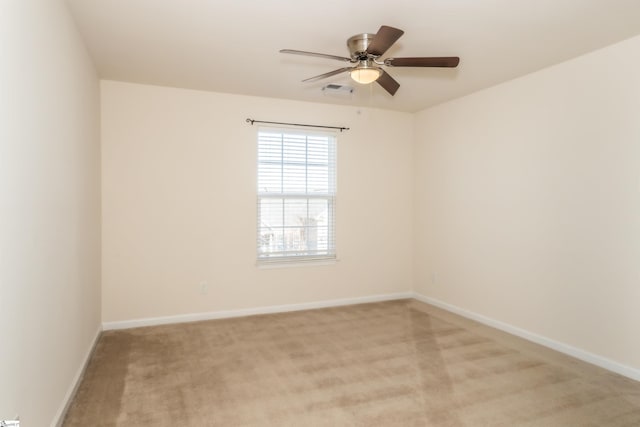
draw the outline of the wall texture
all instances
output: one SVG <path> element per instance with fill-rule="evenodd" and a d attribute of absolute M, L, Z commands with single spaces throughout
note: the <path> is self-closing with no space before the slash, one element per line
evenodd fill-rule
<path fill-rule="evenodd" d="M 99 84 L 96 73 L 63 3 L 59 1 L 25 0 L 8 0 L 0 3 L 0 177 L 0 419 L 11 419 L 18 413 L 24 426 L 46 426 L 56 422 L 100 327 L 100 197 Z"/>
<path fill-rule="evenodd" d="M 103 288 L 103 320 L 107 322 L 311 302 L 411 291 L 412 174 L 411 170 L 413 118 L 410 114 L 196 91 L 102 81 Z M 338 135 L 337 244 L 339 262 L 332 265 L 264 269 L 256 267 L 256 127 L 244 122 L 247 117 L 262 120 L 347 126 L 352 129 Z M 207 282 L 208 293 L 202 294 L 200 282 Z"/>
<path fill-rule="evenodd" d="M 640 321 L 640 174 L 640 38 L 637 37 L 541 71 L 418 113 L 416 117 L 415 173 L 414 274 L 416 291 L 426 296 L 555 340 L 631 367 L 640 368 L 640 342 L 637 338 Z"/>

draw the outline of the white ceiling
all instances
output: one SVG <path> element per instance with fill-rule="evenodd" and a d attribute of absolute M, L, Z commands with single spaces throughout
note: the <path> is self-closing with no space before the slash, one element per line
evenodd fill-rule
<path fill-rule="evenodd" d="M 413 112 L 531 72 L 630 37 L 640 34 L 640 0 L 328 0 L 311 2 L 303 0 L 224 1 L 220 0 L 67 0 L 101 77 L 107 79 L 212 91 L 319 102 L 365 106 Z M 375 33 L 382 24 L 404 29 L 405 35 L 383 56 L 459 56 L 461 61 L 458 69 L 393 68 L 386 70 L 402 85 L 394 97 L 390 96 L 377 84 L 362 86 L 351 81 L 347 73 L 314 83 L 301 83 L 303 79 L 346 66 L 342 62 L 318 58 L 280 54 L 279 49 L 287 48 L 347 56 L 346 38 L 364 32 Z M 327 94 L 320 89 L 328 83 L 355 85 L 354 95 Z"/>

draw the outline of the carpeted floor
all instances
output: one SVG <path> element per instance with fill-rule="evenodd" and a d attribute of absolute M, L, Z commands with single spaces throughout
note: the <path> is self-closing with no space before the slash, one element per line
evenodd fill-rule
<path fill-rule="evenodd" d="M 640 384 L 544 348 L 412 300 L 407 300 L 298 312 L 105 332 L 101 337 L 65 421 L 65 427 L 114 426 L 195 427 L 214 426 L 448 426 L 564 426 L 640 426 Z"/>

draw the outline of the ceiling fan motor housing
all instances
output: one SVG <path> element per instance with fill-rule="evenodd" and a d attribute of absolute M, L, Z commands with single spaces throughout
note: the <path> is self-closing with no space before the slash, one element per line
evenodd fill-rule
<path fill-rule="evenodd" d="M 369 46 L 373 40 L 376 34 L 366 33 L 358 34 L 351 37 L 347 40 L 347 45 L 350 52 L 350 55 L 353 60 L 363 60 L 368 58 L 367 50 Z"/>

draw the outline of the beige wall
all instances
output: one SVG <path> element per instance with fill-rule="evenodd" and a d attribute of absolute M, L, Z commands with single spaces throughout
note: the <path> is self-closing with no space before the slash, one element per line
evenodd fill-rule
<path fill-rule="evenodd" d="M 593 53 L 422 112 L 416 115 L 414 279 L 417 292 L 427 296 L 636 368 L 640 368 L 640 341 L 637 334 L 640 323 L 640 88 L 640 37 L 635 38 Z"/>
<path fill-rule="evenodd" d="M 45 426 L 55 423 L 100 326 L 100 204 L 99 85 L 97 76 L 64 5 L 60 1 L 26 0 L 8 0 L 0 4 L 0 179 L 0 419 L 10 419 L 19 413 L 24 426 Z"/>
<path fill-rule="evenodd" d="M 411 274 L 412 180 L 411 169 L 413 118 L 410 114 L 368 109 L 317 104 L 102 81 L 103 253 L 103 320 L 107 322 L 321 301 L 411 291 Z M 352 129 L 338 135 L 337 245 L 339 262 L 332 265 L 269 269 L 256 268 L 256 127 L 244 122 L 247 117 L 264 120 L 346 126 Z M 202 280 L 208 282 L 209 290 L 205 296 L 199 291 Z"/>

